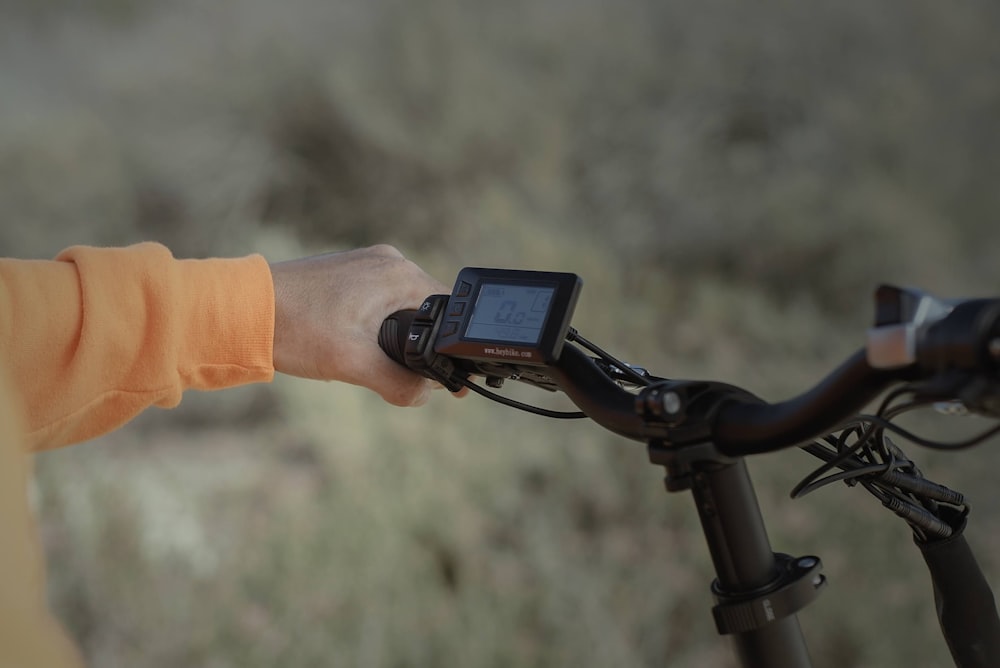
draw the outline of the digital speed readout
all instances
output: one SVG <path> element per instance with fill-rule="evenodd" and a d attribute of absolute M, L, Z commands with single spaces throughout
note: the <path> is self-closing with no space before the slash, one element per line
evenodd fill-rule
<path fill-rule="evenodd" d="M 556 287 L 483 283 L 473 309 L 464 338 L 529 345 L 536 345 L 539 341 Z"/>

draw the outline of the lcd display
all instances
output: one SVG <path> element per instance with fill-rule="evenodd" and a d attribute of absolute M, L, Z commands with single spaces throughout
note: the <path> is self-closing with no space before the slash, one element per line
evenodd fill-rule
<path fill-rule="evenodd" d="M 522 285 L 491 283 L 484 283 L 476 300 L 464 338 L 528 345 L 538 344 L 555 290 L 555 286 Z"/>

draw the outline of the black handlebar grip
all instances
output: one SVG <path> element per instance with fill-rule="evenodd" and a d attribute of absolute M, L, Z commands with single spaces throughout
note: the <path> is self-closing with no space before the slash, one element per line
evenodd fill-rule
<path fill-rule="evenodd" d="M 1000 665 L 1000 621 L 991 589 L 963 535 L 965 519 L 953 518 L 956 532 L 947 539 L 926 543 L 916 540 L 931 574 L 940 626 L 956 665 L 960 668 L 994 668 Z"/>
<path fill-rule="evenodd" d="M 378 337 L 378 344 L 389 357 L 401 365 L 406 366 L 404 351 L 411 324 L 417 314 L 417 310 L 400 310 L 387 317 L 381 325 Z"/>

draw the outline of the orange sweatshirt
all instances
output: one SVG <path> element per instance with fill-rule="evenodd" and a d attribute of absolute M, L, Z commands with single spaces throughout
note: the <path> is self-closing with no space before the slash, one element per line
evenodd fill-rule
<path fill-rule="evenodd" d="M 30 451 L 69 444 L 92 438 L 121 425 L 149 406 L 176 407 L 185 389 L 216 389 L 273 378 L 274 295 L 269 266 L 259 255 L 240 259 L 176 260 L 164 246 L 148 243 L 121 249 L 69 248 L 52 261 L 0 260 L 0 666 L 14 668 L 60 668 L 79 665 L 78 654 L 49 613 L 45 602 L 43 561 L 26 493 L 31 469 Z"/>

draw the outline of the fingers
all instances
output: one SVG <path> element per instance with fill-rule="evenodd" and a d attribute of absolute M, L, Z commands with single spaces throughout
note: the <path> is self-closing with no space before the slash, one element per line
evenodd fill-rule
<path fill-rule="evenodd" d="M 377 374 L 373 389 L 387 402 L 394 405 L 404 407 L 417 407 L 426 404 L 430 399 L 433 387 L 432 381 L 421 377 L 400 368 L 402 372 L 385 370 L 385 373 Z M 399 366 L 390 360 L 390 365 Z"/>
<path fill-rule="evenodd" d="M 342 381 L 371 388 L 391 404 L 402 406 L 420 405 L 428 400 L 432 386 L 430 382 L 391 360 L 377 345 L 378 333 L 384 319 L 394 311 L 417 308 L 428 295 L 448 293 L 449 289 L 433 278 L 391 246 L 379 245 L 352 251 L 311 257 L 271 265 L 275 291 L 274 367 L 279 372 L 316 379 Z"/>
<path fill-rule="evenodd" d="M 376 392 L 388 403 L 404 407 L 419 406 L 425 404 L 430 399 L 433 382 L 416 374 L 390 359 L 377 346 L 365 341 L 358 341 L 341 352 L 349 356 L 341 361 L 341 372 L 339 380 L 368 388 Z"/>

